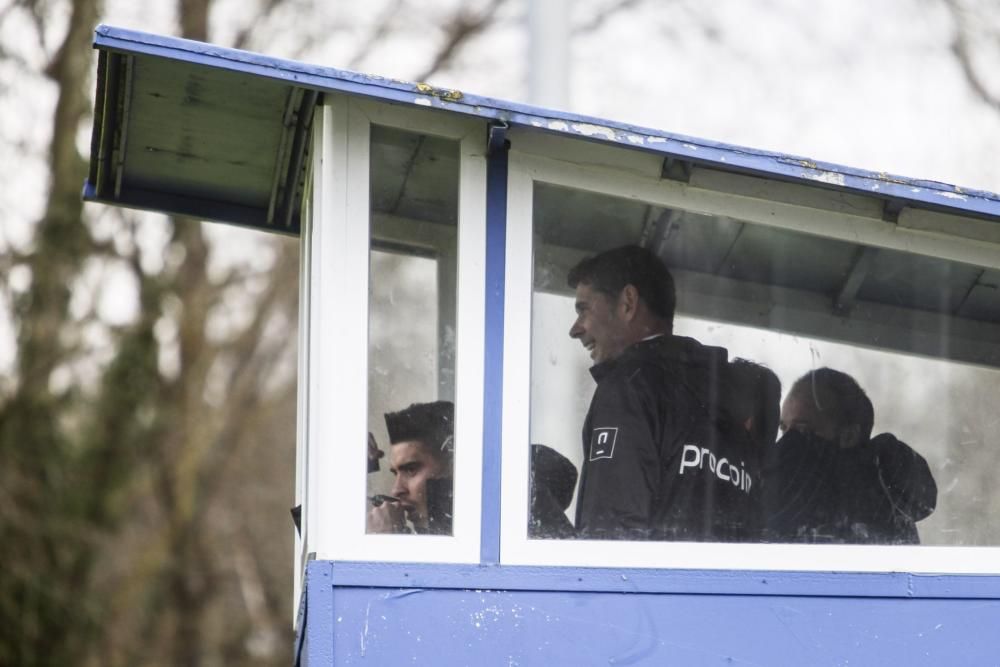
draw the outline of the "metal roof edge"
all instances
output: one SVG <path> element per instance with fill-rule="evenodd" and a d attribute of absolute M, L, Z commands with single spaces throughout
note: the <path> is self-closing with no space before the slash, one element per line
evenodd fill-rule
<path fill-rule="evenodd" d="M 460 91 L 358 73 L 325 66 L 313 65 L 195 41 L 103 25 L 95 29 L 94 48 L 154 56 L 254 75 L 327 92 L 340 92 L 418 106 L 435 108 L 536 128 L 555 133 L 643 150 L 706 165 L 828 187 L 841 188 L 884 198 L 901 200 L 934 208 L 1000 218 L 1000 194 L 928 180 L 909 178 L 883 172 L 874 172 L 787 154 L 732 145 L 618 122 L 464 93 Z"/>
<path fill-rule="evenodd" d="M 288 227 L 266 227 L 256 218 L 260 217 L 255 209 L 227 202 L 171 195 L 157 192 L 140 191 L 128 197 L 109 197 L 99 195 L 95 184 L 89 178 L 84 181 L 81 191 L 81 199 L 86 202 L 127 208 L 132 210 L 156 212 L 164 215 L 186 217 L 209 222 L 215 222 L 237 226 L 261 232 L 295 237 L 300 234 L 300 220 L 294 218 Z"/>

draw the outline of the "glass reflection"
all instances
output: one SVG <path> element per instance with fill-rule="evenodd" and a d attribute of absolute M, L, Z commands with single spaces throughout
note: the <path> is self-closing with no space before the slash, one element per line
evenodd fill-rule
<path fill-rule="evenodd" d="M 371 137 L 372 247 L 370 260 L 369 359 L 367 503 L 367 533 L 452 534 L 454 461 L 454 373 L 458 155 L 456 142 L 374 125 Z"/>
<path fill-rule="evenodd" d="M 881 544 L 1000 545 L 1000 529 L 983 520 L 1000 502 L 993 485 L 997 373 L 990 361 L 989 331 L 1000 304 L 984 301 L 982 268 L 689 213 L 539 184 L 536 193 L 531 395 L 532 491 L 531 537 Z M 657 297 L 625 293 L 633 277 L 608 284 L 593 277 L 571 280 L 581 261 L 629 244 L 641 245 L 666 264 L 676 284 L 678 314 L 671 325 L 643 320 L 642 309 Z M 567 502 L 538 501 L 553 494 L 548 487 L 539 492 L 539 444 L 567 462 L 581 478 Z M 702 486 L 680 487 L 686 475 L 698 475 Z M 628 329 L 638 317 L 639 332 Z"/>

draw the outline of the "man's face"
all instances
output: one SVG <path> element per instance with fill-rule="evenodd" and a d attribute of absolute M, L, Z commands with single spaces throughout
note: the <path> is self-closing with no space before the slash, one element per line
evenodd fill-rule
<path fill-rule="evenodd" d="M 590 353 L 591 358 L 596 364 L 616 358 L 629 346 L 627 323 L 620 313 L 618 301 L 584 283 L 579 283 L 576 288 L 575 306 L 577 317 L 569 332 L 571 338 L 578 339 Z"/>
<path fill-rule="evenodd" d="M 806 433 L 813 434 L 827 441 L 838 443 L 841 429 L 832 416 L 831 411 L 821 409 L 822 404 L 833 399 L 822 392 L 815 394 L 807 388 L 793 390 L 786 398 L 781 409 L 780 428 L 783 433 L 789 430 L 796 430 Z"/>
<path fill-rule="evenodd" d="M 427 480 L 440 477 L 443 472 L 441 462 L 422 441 L 412 440 L 391 444 L 390 459 L 390 470 L 396 478 L 390 494 L 398 498 L 409 519 L 416 527 L 424 528 L 428 525 Z"/>

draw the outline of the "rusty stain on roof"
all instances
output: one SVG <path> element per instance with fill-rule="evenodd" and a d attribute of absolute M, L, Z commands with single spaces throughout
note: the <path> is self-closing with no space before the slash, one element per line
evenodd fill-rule
<path fill-rule="evenodd" d="M 416 83 L 415 87 L 417 91 L 425 95 L 429 95 L 450 102 L 457 102 L 463 99 L 463 93 L 457 90 L 434 87 L 426 83 Z"/>

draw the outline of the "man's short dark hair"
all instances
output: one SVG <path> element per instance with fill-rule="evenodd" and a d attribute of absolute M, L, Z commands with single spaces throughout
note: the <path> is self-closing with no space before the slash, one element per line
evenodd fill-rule
<path fill-rule="evenodd" d="M 746 359 L 738 358 L 730 362 L 727 383 L 729 394 L 729 407 L 737 421 L 752 420 L 751 437 L 758 446 L 765 447 L 773 445 L 776 441 L 780 420 L 781 382 L 775 373 L 768 367 Z"/>
<path fill-rule="evenodd" d="M 854 378 L 847 374 L 827 367 L 808 372 L 797 380 L 792 388 L 793 392 L 811 392 L 821 410 L 830 413 L 836 423 L 845 426 L 858 425 L 862 445 L 870 439 L 874 421 L 874 410 L 870 399 Z"/>
<path fill-rule="evenodd" d="M 420 441 L 450 470 L 452 465 L 454 450 L 454 404 L 448 401 L 438 401 L 429 403 L 415 403 L 401 411 L 384 414 L 390 445 L 405 441 Z"/>
<path fill-rule="evenodd" d="M 643 300 L 653 313 L 672 324 L 676 303 L 676 293 L 673 278 L 666 266 L 656 255 L 647 249 L 634 245 L 628 245 L 600 253 L 581 261 L 569 271 L 567 278 L 568 286 L 575 289 L 581 283 L 616 299 L 627 285 L 633 285 Z"/>

